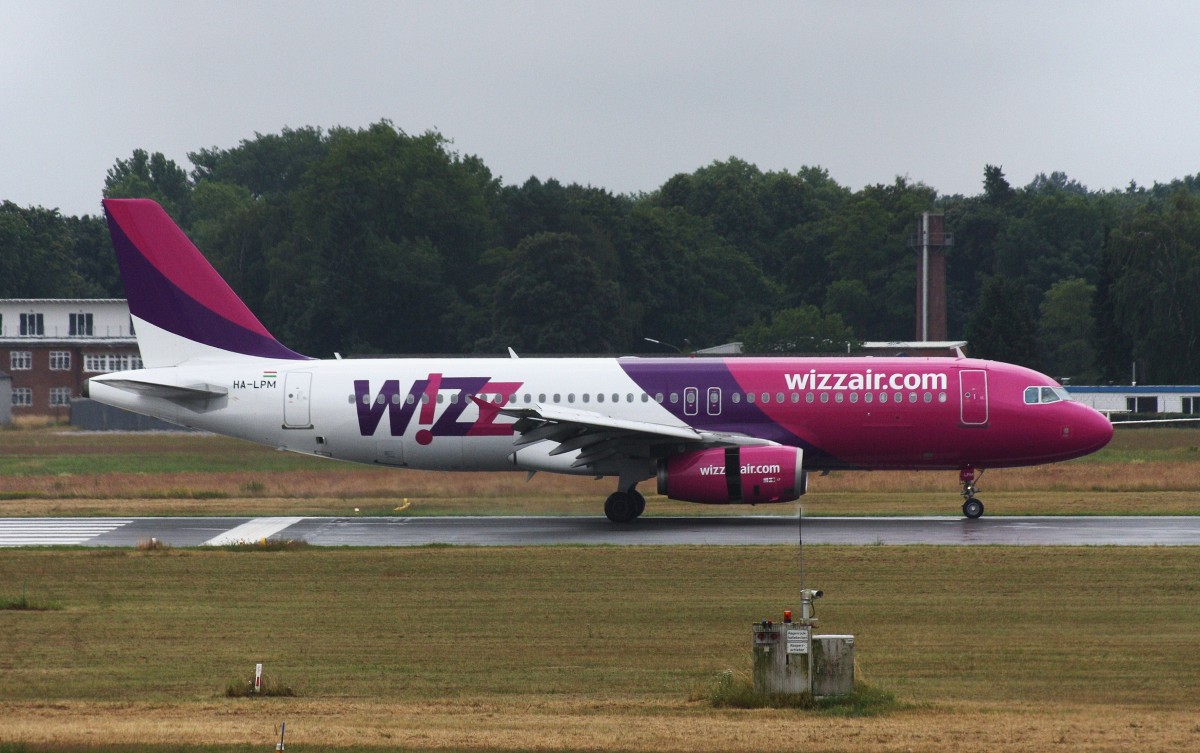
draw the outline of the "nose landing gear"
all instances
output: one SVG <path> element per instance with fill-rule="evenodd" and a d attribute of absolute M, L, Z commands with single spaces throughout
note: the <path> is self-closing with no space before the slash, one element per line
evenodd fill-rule
<path fill-rule="evenodd" d="M 984 512 L 984 506 L 982 501 L 974 498 L 977 491 L 976 482 L 977 478 L 973 468 L 967 467 L 960 470 L 960 482 L 962 486 L 961 496 L 965 499 L 962 508 L 963 514 L 970 519 L 976 519 L 982 516 Z M 983 474 L 982 469 L 979 474 L 980 479 Z"/>

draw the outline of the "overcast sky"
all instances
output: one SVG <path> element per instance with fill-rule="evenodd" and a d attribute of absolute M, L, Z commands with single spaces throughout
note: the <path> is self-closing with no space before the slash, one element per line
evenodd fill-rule
<path fill-rule="evenodd" d="M 187 152 L 305 125 L 361 127 L 385 118 L 410 134 L 436 128 L 463 154 L 477 154 L 505 184 L 520 184 L 532 175 L 607 188 L 619 193 L 654 190 L 672 176 L 735 155 L 770 171 L 822 165 L 838 183 L 856 189 L 903 175 L 947 193 L 979 194 L 985 164 L 999 164 L 1017 187 L 1057 169 L 1093 189 L 1162 182 L 1200 172 L 1200 2 L 648 2 L 245 2 L 0 2 L 0 200 L 58 208 L 65 214 L 97 213 L 106 170 L 137 148 L 162 152 L 190 170 Z"/>

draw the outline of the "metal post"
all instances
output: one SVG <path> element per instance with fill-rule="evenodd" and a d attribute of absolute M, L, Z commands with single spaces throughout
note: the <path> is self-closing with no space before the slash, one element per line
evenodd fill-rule
<path fill-rule="evenodd" d="M 924 212 L 922 216 L 922 331 L 922 341 L 926 343 L 929 339 L 928 326 L 929 289 L 929 212 Z"/>

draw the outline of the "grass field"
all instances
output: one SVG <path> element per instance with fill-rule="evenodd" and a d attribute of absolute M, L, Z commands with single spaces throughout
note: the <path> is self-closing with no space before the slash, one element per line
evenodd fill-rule
<path fill-rule="evenodd" d="M 247 751 L 272 749 L 280 722 L 287 722 L 289 750 L 757 751 L 785 747 L 816 751 L 1180 751 L 1200 748 L 1200 548 L 818 547 L 806 549 L 807 582 L 829 594 L 818 606 L 823 632 L 854 633 L 860 679 L 898 699 L 898 707 L 878 717 L 848 718 L 801 711 L 713 709 L 702 697 L 716 672 L 749 669 L 749 623 L 796 607 L 798 561 L 795 549 L 782 547 L 599 547 L 352 549 L 301 548 L 287 551 L 0 549 L 0 608 L 0 618 L 0 751 Z M 208 435 L 86 434 L 50 429 L 0 432 L 0 516 L 172 514 L 404 514 L 598 514 L 610 483 L 542 475 L 420 473 L 321 461 Z M 1110 447 L 1087 459 L 1048 467 L 988 471 L 980 486 L 990 514 L 1200 514 L 1200 429 L 1121 430 Z M 959 504 L 954 473 L 839 473 L 812 479 L 805 514 L 957 514 Z M 294 688 L 294 698 L 226 698 L 227 686 L 247 681 L 261 660 L 270 679 Z M 646 514 L 790 513 L 793 506 L 720 508 L 652 499 Z"/>
<path fill-rule="evenodd" d="M 540 474 L 527 483 L 524 474 L 434 473 L 370 467 L 311 458 L 212 435 L 92 433 L 47 429 L 0 432 L 0 516 L 83 515 L 195 515 L 348 514 L 358 507 L 362 514 L 387 515 L 409 499 L 404 515 L 487 514 L 598 514 L 613 482 Z M 1120 429 L 1110 447 L 1088 458 L 1056 465 L 988 471 L 979 485 L 990 514 L 1200 514 L 1200 429 Z M 896 473 L 847 472 L 811 477 L 810 494 L 803 499 L 806 515 L 871 515 L 957 514 L 959 506 L 957 476 L 954 472 Z M 719 507 L 677 503 L 650 495 L 649 515 L 782 513 L 791 506 Z M 653 482 L 646 482 L 642 491 L 653 492 Z"/>
<path fill-rule="evenodd" d="M 0 594 L 22 589 L 61 608 L 44 611 L 0 611 L 0 743 L 59 749 L 73 745 L 146 746 L 146 750 L 267 749 L 279 721 L 288 724 L 290 749 L 757 750 L 788 743 L 811 750 L 1193 750 L 1200 746 L 1200 653 L 1196 649 L 1200 628 L 1200 550 L 1171 548 L 809 547 L 805 555 L 809 581 L 829 594 L 817 605 L 823 632 L 853 632 L 862 680 L 897 695 L 902 708 L 880 717 L 845 719 L 784 710 L 713 710 L 697 693 L 717 671 L 749 669 L 750 623 L 795 606 L 797 559 L 794 549 L 769 547 L 565 547 L 486 549 L 433 547 L 401 550 L 304 549 L 284 552 L 17 550 L 0 555 Z M 228 682 L 249 679 L 260 660 L 269 675 L 296 688 L 295 698 L 242 699 L 223 696 Z"/>

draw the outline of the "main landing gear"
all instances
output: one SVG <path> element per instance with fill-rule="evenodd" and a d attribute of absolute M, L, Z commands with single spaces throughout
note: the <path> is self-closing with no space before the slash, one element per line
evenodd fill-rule
<path fill-rule="evenodd" d="M 638 517 L 644 512 L 646 503 L 644 496 L 632 487 L 627 491 L 618 491 L 609 496 L 605 503 L 605 513 L 609 520 L 615 523 L 629 523 Z"/>
<path fill-rule="evenodd" d="M 984 512 L 984 506 L 982 501 L 974 498 L 977 491 L 975 470 L 969 467 L 960 470 L 960 482 L 962 486 L 961 496 L 965 499 L 962 508 L 963 514 L 970 519 L 976 519 L 982 516 Z M 979 478 L 983 476 L 983 471 L 979 472 Z"/>

